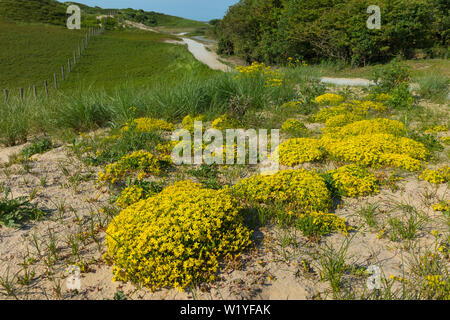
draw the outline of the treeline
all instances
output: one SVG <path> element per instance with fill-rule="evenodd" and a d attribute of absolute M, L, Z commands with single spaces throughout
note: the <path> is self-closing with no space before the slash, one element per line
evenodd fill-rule
<path fill-rule="evenodd" d="M 355 65 L 364 65 L 375 62 L 384 62 L 400 55 L 406 58 L 412 58 L 418 48 L 432 57 L 448 55 L 449 37 L 450 33 L 449 0 L 243 0 L 231 7 L 216 29 L 219 40 L 218 53 L 223 54 L 235 54 L 244 58 L 247 62 L 256 61 L 281 64 L 285 63 L 289 57 L 315 62 L 323 60 L 333 60 Z M 366 9 L 371 5 L 378 5 L 381 10 L 381 30 L 368 30 L 366 23 L 370 15 Z"/>

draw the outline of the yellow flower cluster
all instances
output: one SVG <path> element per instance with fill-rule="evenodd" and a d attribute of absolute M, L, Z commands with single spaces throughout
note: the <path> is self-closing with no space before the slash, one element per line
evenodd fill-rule
<path fill-rule="evenodd" d="M 134 119 L 132 123 L 131 124 L 127 124 L 123 129 L 122 127 L 122 132 L 127 131 L 129 130 L 130 126 L 136 125 L 135 126 L 135 130 L 138 132 L 150 132 L 159 130 L 164 131 L 173 131 L 175 128 L 173 124 L 166 121 L 165 120 L 149 118 L 137 118 L 139 119 Z"/>
<path fill-rule="evenodd" d="M 288 119 L 282 124 L 281 131 L 286 133 L 297 134 L 303 134 L 307 131 L 307 127 L 300 121 L 295 119 Z"/>
<path fill-rule="evenodd" d="M 291 166 L 295 166 L 302 163 L 307 162 L 317 161 L 322 159 L 325 155 L 324 150 L 321 145 L 320 140 L 309 138 L 298 138 L 294 139 L 289 139 L 284 142 L 278 147 L 279 153 L 279 161 L 282 165 Z"/>
<path fill-rule="evenodd" d="M 378 102 L 368 101 L 365 101 L 357 103 L 358 107 L 365 112 L 372 110 L 380 112 L 382 112 L 386 111 L 387 107 L 387 106 L 382 103 Z"/>
<path fill-rule="evenodd" d="M 294 109 L 302 105 L 305 102 L 302 100 L 293 100 L 295 101 L 290 101 L 283 104 L 281 108 L 284 109 Z"/>
<path fill-rule="evenodd" d="M 326 105 L 337 105 L 343 102 L 344 102 L 345 98 L 343 96 L 336 94 L 331 93 L 327 93 L 320 96 L 316 97 L 314 101 L 319 104 Z"/>
<path fill-rule="evenodd" d="M 213 121 L 211 127 L 214 129 L 222 130 L 235 128 L 239 127 L 239 126 L 238 122 L 234 119 L 232 119 L 229 115 L 225 114 L 226 115 L 223 115 Z"/>
<path fill-rule="evenodd" d="M 190 181 L 182 181 L 170 186 L 157 195 L 141 201 L 123 210 L 110 224 L 106 232 L 106 249 L 105 260 L 113 265 L 114 281 L 130 281 L 141 284 L 153 291 L 166 287 L 173 287 L 181 290 L 195 283 L 214 281 L 221 259 L 238 255 L 251 243 L 251 232 L 242 223 L 243 218 L 239 213 L 239 205 L 230 194 L 229 189 L 224 189 L 219 191 L 201 188 L 201 185 Z"/>
<path fill-rule="evenodd" d="M 385 93 L 380 93 L 382 94 L 378 94 L 375 96 L 375 100 L 380 101 L 388 101 L 392 99 L 393 98 L 392 95 Z"/>
<path fill-rule="evenodd" d="M 332 128 L 341 127 L 348 124 L 352 123 L 356 121 L 362 120 L 362 116 L 354 113 L 347 112 L 345 113 L 333 116 L 327 119 L 325 123 L 326 128 L 324 128 L 324 132 L 327 132 L 329 128 Z"/>
<path fill-rule="evenodd" d="M 341 194 L 345 196 L 352 197 L 364 196 L 379 192 L 379 187 L 378 182 L 375 176 L 366 169 L 360 166 L 352 164 L 353 165 L 344 166 L 330 172 L 333 178 L 334 183 L 336 187 Z"/>
<path fill-rule="evenodd" d="M 116 201 L 116 205 L 121 208 L 124 209 L 135 203 L 136 203 L 142 199 L 144 193 L 144 189 L 142 187 L 138 186 L 133 186 L 125 188 L 121 193 L 121 194 Z"/>
<path fill-rule="evenodd" d="M 334 138 L 329 135 L 325 135 L 320 139 L 320 143 L 333 158 L 342 161 L 351 162 L 366 166 L 386 166 L 399 167 L 411 171 L 419 171 L 422 167 L 422 160 L 426 160 L 429 155 L 429 153 L 424 145 L 411 139 L 402 137 L 398 137 L 391 134 L 379 133 L 381 134 L 365 134 L 353 136 L 347 136 L 343 138 Z"/>
<path fill-rule="evenodd" d="M 339 128 L 328 131 L 333 134 L 333 136 L 343 137 L 350 136 L 362 135 L 377 134 L 383 133 L 384 134 L 390 134 L 396 136 L 403 136 L 406 132 L 406 128 L 404 124 L 400 121 L 382 118 L 376 118 L 378 119 L 363 120 L 351 123 Z"/>
<path fill-rule="evenodd" d="M 108 183 L 113 184 L 131 174 L 136 174 L 140 180 L 150 175 L 155 175 L 160 173 L 161 169 L 158 158 L 151 153 L 144 151 L 137 151 L 123 157 L 117 162 L 107 165 L 104 171 L 100 172 L 98 176 L 98 183 L 101 185 Z"/>
<path fill-rule="evenodd" d="M 202 115 L 196 116 L 198 117 L 193 117 L 189 115 L 187 115 L 187 116 L 183 118 L 182 123 L 183 128 L 191 132 L 195 131 L 194 130 L 194 122 L 197 121 L 202 121 L 204 120 L 204 116 Z M 203 127 L 203 131 L 207 129 Z"/>
<path fill-rule="evenodd" d="M 334 106 L 323 108 L 313 117 L 314 121 L 321 122 L 323 123 L 333 117 L 340 115 L 344 116 L 350 119 L 355 118 L 360 118 L 357 120 L 361 120 L 363 116 L 367 115 L 368 111 L 380 112 L 385 111 L 387 107 L 381 103 L 378 102 L 353 100 L 346 103 L 339 104 L 338 106 Z"/>
<path fill-rule="evenodd" d="M 325 211 L 331 206 L 331 196 L 324 180 L 319 174 L 301 169 L 302 170 L 293 170 L 281 171 L 271 176 L 263 175 L 259 175 L 244 179 L 238 182 L 233 189 L 239 197 L 259 203 L 269 204 L 278 202 L 294 206 L 299 212 Z"/>
<path fill-rule="evenodd" d="M 313 117 L 313 120 L 317 122 L 324 123 L 329 119 L 335 116 L 344 114 L 350 114 L 347 104 L 343 104 L 343 105 L 328 107 L 320 109 L 318 113 Z"/>
<path fill-rule="evenodd" d="M 236 69 L 239 73 L 235 78 L 236 79 L 240 77 L 249 77 L 264 76 L 266 79 L 267 77 L 266 84 L 267 87 L 275 87 L 283 85 L 283 81 L 281 78 L 281 73 L 277 70 L 273 70 L 270 66 L 266 66 L 264 63 L 254 62 L 249 66 L 237 66 Z"/>
<path fill-rule="evenodd" d="M 430 134 L 442 132 L 444 132 L 448 131 L 448 128 L 446 126 L 442 125 L 437 125 L 439 126 L 434 126 L 425 131 L 425 133 Z"/>
<path fill-rule="evenodd" d="M 444 136 L 446 137 L 441 137 L 440 141 L 441 140 L 444 144 L 450 145 L 450 136 Z"/>
<path fill-rule="evenodd" d="M 348 235 L 348 232 L 353 229 L 346 225 L 346 220 L 340 217 L 335 214 L 326 212 L 314 212 L 303 213 L 298 217 L 297 226 L 302 232 L 304 236 L 309 237 L 313 237 L 319 235 L 326 235 L 336 231 L 340 232 L 346 236 Z"/>
<path fill-rule="evenodd" d="M 445 183 L 450 182 L 450 166 L 444 166 L 436 170 L 430 170 L 428 169 L 423 171 L 419 177 L 419 178 L 429 182 L 433 184 L 441 184 Z"/>
<path fill-rule="evenodd" d="M 427 275 L 425 278 L 426 282 L 424 287 L 428 290 L 430 295 L 435 296 L 437 295 L 439 297 L 443 300 L 449 300 L 450 298 L 450 282 L 446 279 L 444 279 L 442 275 Z"/>
<path fill-rule="evenodd" d="M 450 210 L 450 200 L 446 201 L 448 202 L 443 201 L 437 204 L 432 205 L 433 210 L 436 211 L 445 212 L 449 212 Z"/>

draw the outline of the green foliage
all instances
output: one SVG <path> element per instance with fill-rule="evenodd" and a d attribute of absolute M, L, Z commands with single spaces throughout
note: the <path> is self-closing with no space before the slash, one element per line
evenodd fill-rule
<path fill-rule="evenodd" d="M 197 178 L 200 182 L 206 188 L 213 189 L 217 189 L 215 190 L 222 188 L 222 185 L 220 184 L 219 177 L 219 173 L 217 165 L 209 165 L 203 164 L 197 169 L 192 169 L 188 171 L 188 173 Z"/>
<path fill-rule="evenodd" d="M 66 12 L 67 5 L 54 0 L 23 0 L 19 1 L 15 0 L 0 0 L 0 18 L 4 18 L 10 20 L 25 22 L 37 22 L 63 26 L 66 24 L 67 17 Z"/>
<path fill-rule="evenodd" d="M 71 30 L 54 26 L 34 24 L 31 25 L 2 21 L 0 17 L 0 42 L 2 45 L 2 50 L 0 50 L 0 89 L 7 88 L 11 89 L 22 87 L 27 88 L 33 84 L 43 88 L 43 81 L 48 80 L 50 85 L 53 78 L 53 73 L 57 73 L 59 77 L 62 64 L 66 67 L 68 58 L 73 56 L 74 51 L 85 34 L 82 30 Z M 10 95 L 18 95 L 18 88 L 14 92 L 10 92 Z M 38 93 L 43 95 L 43 89 L 40 89 Z"/>
<path fill-rule="evenodd" d="M 376 84 L 375 90 L 379 93 L 385 92 L 389 92 L 401 86 L 410 82 L 411 78 L 411 68 L 395 59 L 391 63 L 381 66 L 377 66 L 373 71 L 371 78 Z"/>
<path fill-rule="evenodd" d="M 47 138 L 42 138 L 44 139 L 39 139 L 34 141 L 31 145 L 25 148 L 21 151 L 21 154 L 25 156 L 27 159 L 36 154 L 42 154 L 51 149 L 52 147 L 52 143 L 51 139 Z"/>
<path fill-rule="evenodd" d="M 4 197 L 0 198 L 0 226 L 3 225 L 12 228 L 19 228 L 23 226 L 23 224 L 30 220 L 37 220 L 43 216 L 43 212 L 36 207 L 36 205 L 30 203 L 27 197 L 9 198 L 10 190 L 6 190 Z"/>
<path fill-rule="evenodd" d="M 430 75 L 420 78 L 418 82 L 420 86 L 419 93 L 422 98 L 429 99 L 436 102 L 445 102 L 448 96 L 449 92 L 450 79 L 440 74 L 430 74 Z"/>
<path fill-rule="evenodd" d="M 219 53 L 239 55 L 248 61 L 258 60 L 268 63 L 286 63 L 288 57 L 300 57 L 313 62 L 331 59 L 355 65 L 365 65 L 371 62 L 383 62 L 400 54 L 406 57 L 412 57 L 416 48 L 431 48 L 435 46 L 448 47 L 448 31 L 450 27 L 448 16 L 448 5 L 444 1 L 410 0 L 305 0 L 242 0 L 232 6 L 220 24 L 219 33 Z M 365 24 L 369 16 L 366 12 L 369 5 L 380 5 L 382 16 L 382 30 L 369 30 Z"/>
<path fill-rule="evenodd" d="M 141 31 L 107 31 L 100 37 L 91 42 L 84 56 L 75 67 L 69 78 L 60 86 L 63 90 L 92 87 L 110 90 L 125 83 L 133 84 L 140 87 L 149 86 L 161 79 L 172 83 L 177 82 L 182 74 L 189 73 L 196 73 L 200 75 L 209 75 L 213 73 L 207 66 L 195 60 L 185 47 L 162 42 L 171 36 L 151 32 Z"/>

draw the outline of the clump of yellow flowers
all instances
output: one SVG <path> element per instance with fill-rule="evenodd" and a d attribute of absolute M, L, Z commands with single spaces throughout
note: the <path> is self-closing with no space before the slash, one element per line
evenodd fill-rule
<path fill-rule="evenodd" d="M 318 161 L 324 158 L 325 154 L 324 149 L 323 149 L 319 140 L 310 138 L 297 138 L 295 139 L 289 139 L 284 142 L 278 147 L 279 151 L 279 163 L 283 165 L 290 166 L 295 166 L 307 162 Z"/>
<path fill-rule="evenodd" d="M 233 188 L 237 196 L 246 200 L 262 204 L 283 203 L 293 206 L 298 212 L 327 211 L 331 204 L 331 196 L 324 180 L 319 174 L 301 169 L 299 170 L 291 170 L 281 171 L 271 176 L 265 175 L 258 175 L 239 181 Z"/>
<path fill-rule="evenodd" d="M 327 93 L 316 97 L 314 101 L 319 104 L 326 105 L 337 105 L 343 102 L 344 102 L 345 98 L 343 96 L 336 94 L 331 93 Z"/>
<path fill-rule="evenodd" d="M 298 120 L 294 119 L 288 119 L 282 124 L 281 131 L 287 133 L 295 135 L 301 135 L 306 133 L 307 132 L 307 128 L 304 124 L 304 123 Z"/>
<path fill-rule="evenodd" d="M 437 125 L 439 126 L 434 126 L 426 130 L 425 133 L 430 134 L 442 132 L 444 132 L 448 131 L 448 128 L 446 126 L 442 125 Z"/>
<path fill-rule="evenodd" d="M 419 178 L 429 182 L 433 184 L 441 184 L 445 183 L 450 182 L 450 166 L 444 166 L 436 170 L 430 170 L 428 169 L 423 171 L 419 177 Z"/>
<path fill-rule="evenodd" d="M 114 281 L 130 281 L 141 284 L 153 291 L 167 287 L 181 290 L 195 283 L 213 281 L 221 259 L 238 255 L 250 245 L 251 232 L 243 224 L 243 219 L 239 212 L 239 205 L 227 189 L 219 190 L 203 189 L 200 184 L 189 181 L 182 181 L 164 189 L 161 193 L 130 206 L 113 219 L 106 232 L 106 249 L 105 260 L 113 264 Z"/>
<path fill-rule="evenodd" d="M 326 212 L 316 212 L 312 211 L 314 212 L 303 213 L 299 215 L 296 225 L 302 232 L 304 236 L 309 237 L 315 237 L 329 234 L 333 232 L 338 231 L 347 236 L 349 231 L 353 229 L 346 225 L 346 220 L 340 217 L 335 214 Z"/>
<path fill-rule="evenodd" d="M 439 203 L 432 205 L 433 210 L 436 211 L 445 212 L 449 212 L 450 210 L 450 200 L 446 201 L 448 202 L 442 201 Z"/>
<path fill-rule="evenodd" d="M 183 118 L 182 123 L 183 128 L 191 132 L 194 132 L 194 125 L 196 121 L 202 121 L 204 120 L 204 116 L 203 115 L 199 115 L 195 117 L 193 117 L 189 115 L 188 115 Z M 205 130 L 205 128 L 202 129 Z"/>
<path fill-rule="evenodd" d="M 333 135 L 342 137 L 349 136 L 363 135 L 384 133 L 393 135 L 398 136 L 403 136 L 406 132 L 406 128 L 404 124 L 400 121 L 383 118 L 376 118 L 378 119 L 363 120 L 351 123 L 344 126 L 338 129 L 333 130 Z"/>
<path fill-rule="evenodd" d="M 107 165 L 103 171 L 99 173 L 97 182 L 101 185 L 108 183 L 113 184 L 132 174 L 137 175 L 138 179 L 142 179 L 150 175 L 158 175 L 161 171 L 159 159 L 149 152 L 143 151 L 137 151 L 123 157 L 117 162 Z"/>
<path fill-rule="evenodd" d="M 225 114 L 217 118 L 212 122 L 211 127 L 211 128 L 219 130 L 231 129 L 232 128 L 237 128 L 239 125 L 238 121 L 237 121 L 229 116 L 230 115 Z"/>
<path fill-rule="evenodd" d="M 234 78 L 236 79 L 244 77 L 246 78 L 250 78 L 262 76 L 266 79 L 266 87 L 276 87 L 284 85 L 282 80 L 280 71 L 272 69 L 270 66 L 266 66 L 264 63 L 254 62 L 249 66 L 237 66 L 236 69 L 238 71 L 238 75 Z"/>
<path fill-rule="evenodd" d="M 326 132 L 331 128 L 341 127 L 356 121 L 362 120 L 362 116 L 359 115 L 354 113 L 348 112 L 345 113 L 336 115 L 331 117 L 326 120 L 325 124 L 326 128 L 324 128 L 324 132 Z"/>
<path fill-rule="evenodd" d="M 335 186 L 342 195 L 350 197 L 366 196 L 372 194 L 379 192 L 379 185 L 377 180 L 374 174 L 370 173 L 367 169 L 357 165 L 350 165 L 344 166 L 330 172 L 333 178 Z"/>
<path fill-rule="evenodd" d="M 135 126 L 135 131 L 138 132 L 149 132 L 161 130 L 162 131 L 173 131 L 175 128 L 173 124 L 166 121 L 165 120 L 149 118 L 137 118 L 139 119 L 134 119 L 133 121 L 122 128 L 122 132 L 127 131 L 129 130 L 130 126 Z"/>
<path fill-rule="evenodd" d="M 363 134 L 354 136 L 352 135 L 341 138 L 336 138 L 329 135 L 325 135 L 319 140 L 330 156 L 337 160 L 354 163 L 366 166 L 374 166 L 379 167 L 384 166 L 397 167 L 412 171 L 418 171 L 424 166 L 422 161 L 428 159 L 429 153 L 425 146 L 421 143 L 408 138 L 395 136 L 391 134 L 381 133 L 377 134 Z"/>
<path fill-rule="evenodd" d="M 142 187 L 135 185 L 133 185 L 122 190 L 121 194 L 116 201 L 117 206 L 123 209 L 135 203 L 136 203 L 142 199 L 144 193 L 144 189 Z"/>

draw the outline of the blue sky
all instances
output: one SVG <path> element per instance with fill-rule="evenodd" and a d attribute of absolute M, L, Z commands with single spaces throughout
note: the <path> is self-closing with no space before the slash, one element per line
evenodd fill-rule
<path fill-rule="evenodd" d="M 201 21 L 208 21 L 215 18 L 222 18 L 230 5 L 237 3 L 240 0 L 75 0 L 75 2 L 86 4 L 90 6 L 98 6 L 104 8 L 127 8 L 142 9 L 148 11 L 154 11 Z"/>

